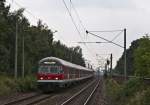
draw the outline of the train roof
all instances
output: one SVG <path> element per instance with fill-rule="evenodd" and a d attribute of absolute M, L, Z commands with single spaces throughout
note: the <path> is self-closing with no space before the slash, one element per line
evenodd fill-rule
<path fill-rule="evenodd" d="M 63 65 L 69 67 L 79 69 L 90 71 L 92 71 L 92 69 L 89 69 L 85 67 L 75 64 L 69 62 L 56 57 L 48 57 L 41 59 L 39 62 L 39 64 L 43 62 L 43 61 L 52 60 L 58 62 Z"/>

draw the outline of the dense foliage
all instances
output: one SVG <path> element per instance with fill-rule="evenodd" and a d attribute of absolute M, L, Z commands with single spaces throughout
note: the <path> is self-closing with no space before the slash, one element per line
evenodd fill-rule
<path fill-rule="evenodd" d="M 109 101 L 113 103 L 109 104 L 111 105 L 149 105 L 150 101 L 150 89 L 149 85 L 143 82 L 142 79 L 143 78 L 134 78 L 136 79 L 132 79 L 123 84 L 115 84 L 117 83 L 113 81 L 115 80 L 110 80 L 106 81 L 106 91 L 107 97 L 111 100 Z M 131 46 L 130 47 L 127 51 L 127 74 L 129 75 L 133 75 L 143 77 L 150 77 L 150 39 L 148 35 L 144 36 L 144 37 L 132 42 Z M 123 74 L 123 64 L 124 57 L 123 59 L 124 53 L 117 63 L 117 65 L 114 71 L 117 73 L 122 74 Z M 113 91 L 113 95 L 112 93 Z"/>
<path fill-rule="evenodd" d="M 106 99 L 110 100 L 108 102 L 109 104 L 107 105 L 149 105 L 150 101 L 150 89 L 149 85 L 144 83 L 142 80 L 135 78 L 133 79 L 132 79 L 123 84 L 118 84 L 115 80 L 109 79 L 105 81 L 105 87 Z"/>
<path fill-rule="evenodd" d="M 150 40 L 148 36 L 143 36 L 145 37 L 136 40 L 132 42 L 130 47 L 131 48 L 127 49 L 127 75 L 131 75 L 146 76 L 150 76 Z M 123 54 L 117 63 L 117 64 L 114 71 L 117 73 L 122 74 L 124 73 L 124 54 Z"/>
<path fill-rule="evenodd" d="M 35 76 L 31 75 L 29 75 L 24 78 L 15 79 L 7 76 L 2 75 L 4 76 L 0 76 L 0 96 L 5 96 L 13 93 L 20 92 L 27 92 L 39 90 L 37 88 L 36 80 Z"/>
<path fill-rule="evenodd" d="M 145 77 L 150 77 L 150 39 L 147 35 L 146 37 L 141 38 L 140 42 L 139 40 L 139 45 L 137 49 L 136 49 L 134 54 L 135 60 L 134 58 L 135 75 Z"/>
<path fill-rule="evenodd" d="M 133 75 L 134 73 L 134 68 L 133 70 L 134 66 L 134 62 L 133 64 L 134 60 L 134 55 L 135 49 L 138 49 L 136 48 L 140 45 L 138 45 L 139 40 L 139 39 L 132 42 L 130 48 L 129 46 L 129 50 L 128 48 L 126 52 L 127 56 L 127 74 L 129 75 Z M 123 54 L 120 59 L 119 59 L 115 68 L 115 72 L 119 73 L 120 74 L 124 74 L 124 52 Z"/>
<path fill-rule="evenodd" d="M 0 73 L 2 73 L 12 75 L 14 74 L 15 52 L 15 43 L 16 33 L 18 33 L 18 60 L 18 66 L 17 64 L 18 70 L 18 74 L 21 74 L 22 68 L 22 59 L 23 49 L 22 51 L 23 40 L 24 38 L 24 46 L 25 70 L 25 74 L 29 74 L 32 72 L 37 70 L 37 65 L 39 60 L 45 57 L 49 56 L 53 56 L 58 57 L 63 59 L 80 65 L 85 66 L 84 60 L 82 56 L 82 50 L 79 46 L 70 48 L 63 44 L 59 41 L 54 41 L 53 38 L 53 32 L 44 24 L 43 24 L 41 20 L 39 20 L 37 26 L 34 26 L 30 24 L 28 20 L 23 14 L 24 9 L 20 9 L 16 11 L 12 12 L 10 12 L 10 6 L 6 6 L 5 4 L 5 0 L 1 0 L 0 3 L 0 66 Z"/>

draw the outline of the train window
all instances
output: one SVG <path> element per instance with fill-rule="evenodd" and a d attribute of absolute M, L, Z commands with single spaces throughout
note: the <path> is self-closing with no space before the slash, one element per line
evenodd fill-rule
<path fill-rule="evenodd" d="M 63 73 L 62 66 L 57 66 L 51 65 L 53 66 L 45 65 L 41 65 L 43 66 L 39 66 L 39 73 L 55 73 L 53 74 L 59 73 Z"/>
<path fill-rule="evenodd" d="M 64 73 L 62 69 L 60 69 L 59 73 L 60 71 L 60 73 Z"/>
<path fill-rule="evenodd" d="M 60 66 L 50 66 L 50 72 L 53 73 L 63 73 L 62 67 Z"/>
<path fill-rule="evenodd" d="M 50 68 L 50 72 L 53 73 L 58 73 L 58 67 L 56 66 L 51 66 Z"/>
<path fill-rule="evenodd" d="M 39 68 L 39 72 L 42 73 L 48 73 L 49 71 L 48 66 L 40 66 Z"/>

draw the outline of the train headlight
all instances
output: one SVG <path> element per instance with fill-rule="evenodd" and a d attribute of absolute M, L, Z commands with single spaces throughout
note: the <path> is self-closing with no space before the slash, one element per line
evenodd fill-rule
<path fill-rule="evenodd" d="M 56 77 L 55 80 L 58 80 L 58 77 Z"/>
<path fill-rule="evenodd" d="M 43 80 L 43 77 L 40 77 L 40 80 Z"/>

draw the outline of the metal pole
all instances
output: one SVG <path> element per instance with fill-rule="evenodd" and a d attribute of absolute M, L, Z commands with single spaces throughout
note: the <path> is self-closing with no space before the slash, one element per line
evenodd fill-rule
<path fill-rule="evenodd" d="M 127 79 L 127 75 L 126 64 L 126 29 L 124 29 L 124 71 L 125 81 Z"/>
<path fill-rule="evenodd" d="M 106 78 L 108 74 L 107 73 L 107 62 L 105 65 L 104 77 Z"/>
<path fill-rule="evenodd" d="M 110 59 L 110 64 L 111 62 L 110 67 L 110 74 L 112 78 L 112 54 L 111 52 Z"/>
<path fill-rule="evenodd" d="M 24 35 L 23 33 L 22 40 L 22 76 L 24 79 Z"/>
<path fill-rule="evenodd" d="M 18 50 L 18 24 L 16 19 L 16 32 L 15 45 L 15 66 L 14 77 L 17 78 L 17 62 Z"/>

